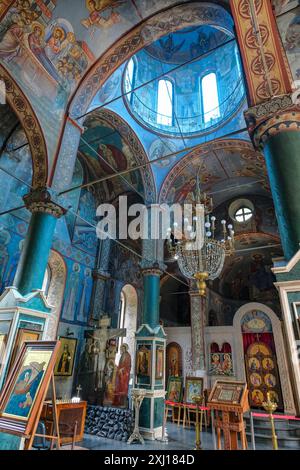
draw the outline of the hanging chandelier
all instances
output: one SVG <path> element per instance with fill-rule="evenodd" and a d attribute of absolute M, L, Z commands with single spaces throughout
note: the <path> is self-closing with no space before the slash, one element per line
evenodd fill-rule
<path fill-rule="evenodd" d="M 168 237 L 169 250 L 176 260 L 183 275 L 189 279 L 196 280 L 199 289 L 199 293 L 202 297 L 206 295 L 206 281 L 213 280 L 219 277 L 223 269 L 226 257 L 231 256 L 234 252 L 234 233 L 233 226 L 229 224 L 228 226 L 226 220 L 221 220 L 221 225 L 219 230 L 220 236 L 216 237 L 217 221 L 215 216 L 211 215 L 213 208 L 213 201 L 205 193 L 201 193 L 200 186 L 200 178 L 198 173 L 196 186 L 195 201 L 192 205 L 192 215 L 190 224 L 188 219 L 184 219 L 184 225 L 189 224 L 185 228 L 185 235 L 180 239 L 176 237 L 177 226 L 176 222 L 172 227 L 168 229 L 167 237 Z"/>

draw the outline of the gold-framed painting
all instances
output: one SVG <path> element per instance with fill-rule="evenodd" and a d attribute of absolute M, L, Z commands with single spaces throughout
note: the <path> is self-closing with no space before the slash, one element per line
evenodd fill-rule
<path fill-rule="evenodd" d="M 168 382 L 166 400 L 169 401 L 176 403 L 181 403 L 182 399 L 183 391 L 183 378 L 181 377 L 176 377 L 170 376 Z"/>
<path fill-rule="evenodd" d="M 41 338 L 42 333 L 41 331 L 29 330 L 30 329 L 19 328 L 17 332 L 17 334 L 13 351 L 11 356 L 10 365 L 10 370 L 13 365 L 24 343 L 27 341 L 33 342 L 34 341 L 39 341 Z"/>
<path fill-rule="evenodd" d="M 193 398 L 193 397 L 198 396 L 203 396 L 204 392 L 203 382 L 203 378 L 197 377 L 186 377 L 185 384 L 184 402 L 190 404 L 194 403 Z"/>
<path fill-rule="evenodd" d="M 147 345 L 138 345 L 136 357 L 136 375 L 139 376 L 147 377 L 151 377 L 151 346 Z"/>
<path fill-rule="evenodd" d="M 60 343 L 60 347 L 56 364 L 54 370 L 54 376 L 73 376 L 73 371 L 76 354 L 77 344 L 77 340 L 78 339 L 74 338 L 59 336 Z"/>
<path fill-rule="evenodd" d="M 156 346 L 156 356 L 155 373 L 155 377 L 158 381 L 159 380 L 163 379 L 164 373 L 164 350 L 163 346 Z"/>
<path fill-rule="evenodd" d="M 6 432 L 10 430 L 15 434 L 19 433 L 23 435 L 30 434 L 31 430 L 40 411 L 48 389 L 59 347 L 59 341 L 43 341 L 39 342 L 25 342 L 14 364 L 0 396 L 0 431 Z"/>
<path fill-rule="evenodd" d="M 216 381 L 213 390 L 212 390 L 208 401 L 214 403 L 225 404 L 240 405 L 247 386 L 245 382 L 233 381 L 234 382 L 224 381 Z"/>

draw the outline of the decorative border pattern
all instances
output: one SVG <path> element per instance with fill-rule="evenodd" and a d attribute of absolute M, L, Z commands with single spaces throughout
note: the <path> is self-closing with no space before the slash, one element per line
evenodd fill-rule
<path fill-rule="evenodd" d="M 47 149 L 44 135 L 38 120 L 27 98 L 13 79 L 4 67 L 0 63 L 0 78 L 5 84 L 6 97 L 9 104 L 19 119 L 27 137 L 31 153 L 33 164 L 33 171 L 32 184 L 33 188 L 38 188 L 46 185 L 47 183 L 48 170 Z"/>
<path fill-rule="evenodd" d="M 268 0 L 230 0 L 231 7 L 234 19 L 245 71 L 251 103 L 255 105 L 270 99 L 275 95 L 280 95 L 291 92 L 292 76 L 281 41 L 270 1 Z M 252 15 L 252 10 L 259 29 L 259 34 L 256 34 L 254 22 Z"/>
<path fill-rule="evenodd" d="M 292 95 L 285 95 L 274 99 L 267 102 L 248 109 L 245 113 L 245 119 L 255 148 L 262 150 L 266 141 L 267 141 L 270 136 L 275 135 L 283 131 L 300 131 L 300 106 L 293 103 Z"/>
<path fill-rule="evenodd" d="M 89 121 L 97 118 L 115 129 L 124 140 L 131 150 L 137 165 L 148 164 L 139 170 L 141 173 L 144 185 L 145 197 L 146 201 L 150 203 L 156 201 L 156 189 L 155 182 L 151 166 L 149 163 L 148 157 L 139 139 L 136 134 L 128 124 L 127 122 L 123 120 L 120 116 L 111 110 L 101 109 L 101 112 L 96 110 L 90 114 L 83 125 L 88 126 Z"/>

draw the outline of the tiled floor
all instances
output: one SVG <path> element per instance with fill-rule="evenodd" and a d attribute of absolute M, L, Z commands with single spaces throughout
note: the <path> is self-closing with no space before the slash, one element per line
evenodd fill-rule
<path fill-rule="evenodd" d="M 157 441 L 146 441 L 144 446 L 138 443 L 130 445 L 126 443 L 115 441 L 91 435 L 85 435 L 84 441 L 80 445 L 91 450 L 122 450 L 126 451 L 135 450 L 183 450 L 193 450 L 195 443 L 195 429 L 183 429 L 181 425 L 179 428 L 176 424 L 168 423 L 167 427 L 168 435 L 168 443 L 165 443 Z M 202 448 L 205 450 L 214 450 L 212 432 L 202 432 Z M 272 450 L 272 443 L 256 443 L 257 450 Z M 250 443 L 248 448 L 251 448 Z"/>

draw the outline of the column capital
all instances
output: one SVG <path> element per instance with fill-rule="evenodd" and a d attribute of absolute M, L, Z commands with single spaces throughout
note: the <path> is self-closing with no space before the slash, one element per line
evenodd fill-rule
<path fill-rule="evenodd" d="M 32 213 L 42 213 L 51 215 L 56 218 L 60 218 L 66 213 L 66 209 L 65 209 L 56 202 L 55 203 L 54 195 L 53 191 L 48 188 L 42 187 L 29 191 L 31 192 L 23 197 L 24 202 L 27 209 Z"/>
<path fill-rule="evenodd" d="M 105 280 L 110 279 L 111 275 L 109 272 L 105 272 L 100 270 L 94 270 L 93 269 L 92 274 L 93 279 Z"/>
<path fill-rule="evenodd" d="M 266 102 L 257 105 L 248 109 L 244 114 L 249 133 L 254 145 L 257 150 L 263 150 L 266 141 L 272 136 L 284 131 L 300 131 L 300 106 L 295 98 L 297 95 L 297 91 L 296 93 L 283 95 L 274 98 Z"/>
<path fill-rule="evenodd" d="M 163 273 L 163 271 L 162 267 L 157 266 L 159 267 L 154 266 L 150 267 L 151 266 L 147 267 L 141 267 L 142 275 L 144 276 L 148 276 L 153 275 L 161 277 Z"/>

